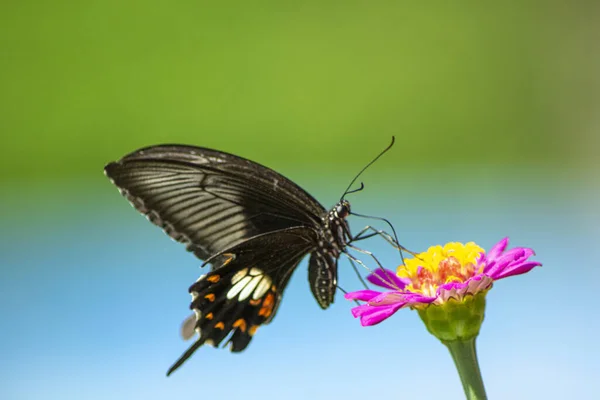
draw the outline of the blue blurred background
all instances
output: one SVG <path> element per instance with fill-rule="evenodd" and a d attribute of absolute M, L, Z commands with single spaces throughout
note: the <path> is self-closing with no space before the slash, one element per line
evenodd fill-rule
<path fill-rule="evenodd" d="M 397 135 L 397 146 L 363 176 L 366 190 L 349 198 L 357 212 L 387 216 L 395 223 L 402 243 L 415 251 L 449 241 L 475 241 L 487 249 L 506 235 L 517 245 L 533 247 L 544 266 L 523 276 L 498 282 L 489 296 L 486 318 L 477 346 L 489 398 L 531 399 L 600 398 L 597 296 L 600 221 L 599 146 L 600 76 L 598 2 L 473 4 L 380 2 L 230 2 L 222 5 L 199 1 L 1 2 L 0 7 L 0 192 L 0 366 L 2 399 L 165 399 L 195 397 L 206 399 L 262 399 L 463 398 L 461 385 L 445 348 L 427 334 L 416 313 L 404 310 L 382 325 L 363 329 L 350 315 L 351 304 L 338 295 L 334 307 L 322 312 L 309 293 L 305 263 L 296 271 L 274 323 L 262 328 L 244 354 L 203 347 L 184 367 L 167 380 L 166 370 L 188 345 L 178 338 L 179 323 L 188 315 L 188 286 L 200 276 L 199 261 L 136 213 L 102 174 L 104 164 L 140 147 L 165 142 L 194 144 L 228 151 L 264 163 L 299 183 L 329 208 L 358 170 Z M 378 238 L 364 244 L 392 269 L 399 263 L 397 253 Z M 341 263 L 340 284 L 349 291 L 361 288 L 347 262 Z M 355 232 L 368 221 L 352 220 Z"/>

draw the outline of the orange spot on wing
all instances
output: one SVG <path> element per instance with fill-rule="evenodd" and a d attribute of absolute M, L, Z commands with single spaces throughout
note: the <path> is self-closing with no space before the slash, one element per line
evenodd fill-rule
<path fill-rule="evenodd" d="M 221 277 L 217 274 L 216 274 L 208 277 L 207 280 L 213 283 L 215 283 L 219 282 L 220 278 Z"/>
<path fill-rule="evenodd" d="M 213 318 L 213 313 L 211 312 L 207 314 L 206 313 L 205 318 L 208 320 L 212 320 Z"/>
<path fill-rule="evenodd" d="M 249 303 L 250 305 L 255 306 L 259 305 L 261 301 L 260 297 L 259 299 L 253 300 L 255 299 L 250 300 Z"/>
<path fill-rule="evenodd" d="M 251 326 L 248 330 L 249 335 L 252 336 L 255 334 L 259 326 L 260 325 L 255 325 Z"/>
<path fill-rule="evenodd" d="M 222 255 L 229 257 L 223 262 L 222 267 L 223 267 L 229 264 L 235 257 L 236 256 L 232 253 L 226 253 Z"/>
<path fill-rule="evenodd" d="M 274 303 L 274 295 L 271 293 L 269 293 L 265 298 L 263 302 L 263 307 L 269 307 L 273 305 Z"/>
<path fill-rule="evenodd" d="M 273 293 L 269 293 L 264 299 L 262 305 L 262 306 L 258 313 L 258 316 L 262 316 L 266 318 L 268 318 L 272 314 L 275 302 L 275 297 Z"/>
<path fill-rule="evenodd" d="M 205 294 L 204 298 L 211 302 L 213 302 L 215 299 L 215 294 L 211 293 L 206 295 Z"/>
<path fill-rule="evenodd" d="M 247 325 L 244 319 L 239 319 L 235 321 L 233 325 L 234 328 L 238 328 L 243 332 L 245 332 L 247 328 Z"/>
<path fill-rule="evenodd" d="M 258 315 L 258 316 L 262 316 L 266 318 L 267 318 L 271 315 L 272 311 L 272 309 L 271 308 L 263 307 L 259 310 Z"/>
<path fill-rule="evenodd" d="M 215 326 L 216 330 L 217 329 L 223 330 L 225 327 L 224 323 L 222 322 L 218 322 Z"/>

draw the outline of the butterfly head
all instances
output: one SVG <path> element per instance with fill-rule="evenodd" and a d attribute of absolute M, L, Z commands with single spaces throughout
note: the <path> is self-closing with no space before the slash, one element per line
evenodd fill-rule
<path fill-rule="evenodd" d="M 333 215 L 337 218 L 345 218 L 349 215 L 351 210 L 350 203 L 346 200 L 344 199 L 337 203 L 335 207 L 333 209 Z"/>

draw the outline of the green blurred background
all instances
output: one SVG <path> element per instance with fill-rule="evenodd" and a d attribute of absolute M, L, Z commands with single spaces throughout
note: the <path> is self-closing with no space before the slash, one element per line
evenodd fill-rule
<path fill-rule="evenodd" d="M 569 254 L 592 247 L 597 238 L 600 104 L 600 3 L 596 1 L 479 3 L 475 2 L 313 1 L 298 2 L 106 1 L 5 1 L 0 4 L 0 167 L 3 298 L 9 358 L 14 366 L 9 398 L 36 398 L 24 382 L 32 363 L 38 365 L 42 377 L 55 358 L 49 354 L 44 363 L 20 350 L 23 346 L 38 356 L 44 352 L 26 344 L 18 329 L 40 305 L 19 295 L 30 290 L 32 281 L 55 274 L 62 276 L 53 293 L 72 288 L 91 256 L 103 258 L 98 270 L 127 254 L 146 252 L 136 261 L 141 265 L 156 256 L 151 250 L 172 245 L 126 206 L 101 173 L 103 165 L 139 147 L 160 143 L 185 143 L 220 149 L 249 158 L 285 173 L 330 207 L 357 171 L 396 135 L 396 147 L 363 177 L 367 190 L 352 199 L 363 213 L 386 213 L 398 226 L 408 246 L 419 249 L 447 240 L 478 240 L 481 231 L 487 246 L 506 234 L 522 239 L 517 243 Z M 559 290 L 567 266 L 559 265 L 535 274 L 557 273 L 538 286 Z M 68 333 L 76 322 L 70 319 L 56 324 L 55 348 L 70 341 Z M 588 361 L 583 343 L 567 371 L 584 362 L 586 370 L 599 365 Z M 45 398 L 64 398 L 68 390 L 53 379 L 54 391 L 39 389 Z M 308 304 L 304 279 L 297 278 L 301 298 L 287 300 L 299 307 Z M 183 293 L 191 280 L 181 278 L 166 296 Z M 107 269 L 105 280 L 129 282 L 115 269 Z M 64 304 L 52 297 L 58 310 L 83 300 L 76 296 Z M 196 266 L 176 244 L 166 261 L 176 254 Z M 162 313 L 185 310 L 187 297 Z M 580 388 L 584 397 L 598 385 L 590 380 Z M 545 338 L 539 354 L 555 345 L 557 338 Z M 157 281 L 174 269 L 156 265 Z M 449 370 L 444 370 L 449 382 L 459 383 Z M 121 230 L 131 233 L 116 245 Z M 332 312 L 350 320 L 345 309 Z M 598 277 L 591 263 L 585 273 Z M 503 398 L 499 383 L 493 398 Z M 565 382 L 565 393 L 578 381 Z M 120 305 L 134 301 L 123 294 Z M 538 387 L 520 382 L 535 394 Z M 113 326 L 126 317 L 105 321 Z M 546 266 L 551 260 L 548 252 L 542 260 Z M 547 399 L 561 392 L 548 390 Z M 175 388 L 163 390 L 171 397 Z"/>
<path fill-rule="evenodd" d="M 599 58 L 596 2 L 545 3 L 545 7 L 522 2 L 488 5 L 473 3 L 410 4 L 392 1 L 385 2 L 231 2 L 221 3 L 190 1 L 17 2 L 2 2 L 0 17 L 1 54 L 0 63 L 0 127 L 2 135 L 1 179 L 13 181 L 89 177 L 101 164 L 145 143 L 184 142 L 224 148 L 235 153 L 258 155 L 268 165 L 308 163 L 357 165 L 367 145 L 379 150 L 391 135 L 398 135 L 402 156 L 386 162 L 389 168 L 432 168 L 453 165 L 487 165 L 584 166 L 598 157 L 584 151 L 596 136 Z"/>

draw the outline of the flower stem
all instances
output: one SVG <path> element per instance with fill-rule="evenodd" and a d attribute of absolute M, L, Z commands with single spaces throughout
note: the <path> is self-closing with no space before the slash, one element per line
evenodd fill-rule
<path fill-rule="evenodd" d="M 467 400 L 486 400 L 487 398 L 477 358 L 475 342 L 475 337 L 467 340 L 441 341 L 449 349 L 460 377 Z"/>

